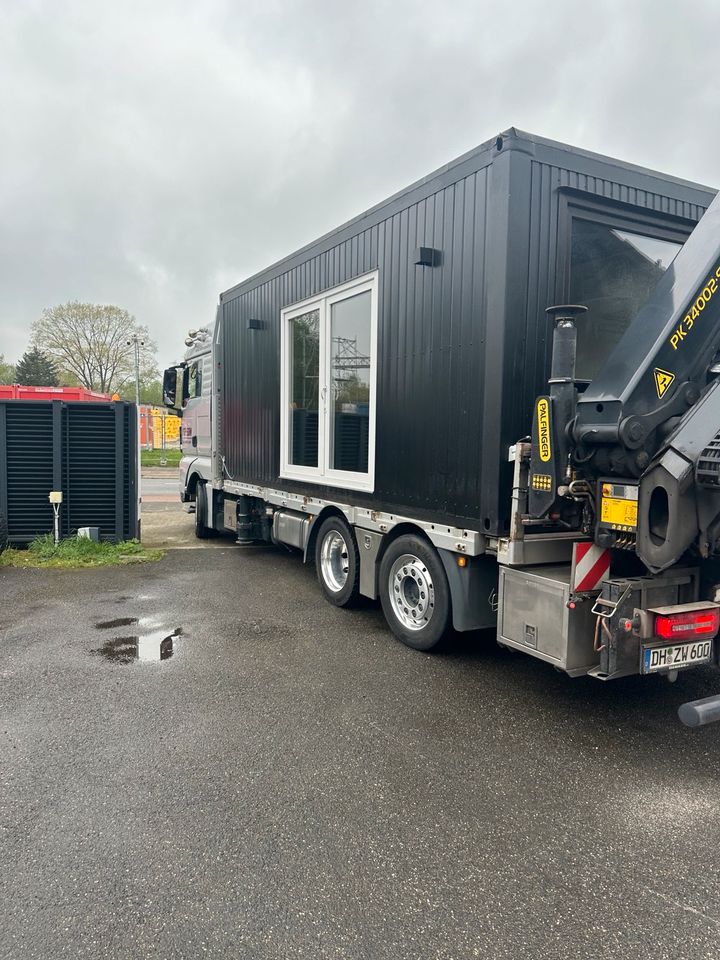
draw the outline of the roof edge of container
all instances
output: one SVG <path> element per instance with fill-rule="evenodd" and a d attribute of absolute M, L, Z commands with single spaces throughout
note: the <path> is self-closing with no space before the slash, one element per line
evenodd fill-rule
<path fill-rule="evenodd" d="M 514 147 L 517 134 L 516 128 L 509 128 L 436 169 L 405 187 L 387 197 L 348 220 L 342 223 L 233 286 L 220 294 L 220 300 L 234 297 L 245 287 L 252 287 L 263 276 L 274 271 L 287 261 L 307 253 L 332 237 L 372 216 L 400 199 L 460 166 L 481 158 L 491 162 L 498 153 Z M 498 150 L 498 142 L 501 138 L 503 142 L 502 150 Z"/>
<path fill-rule="evenodd" d="M 379 213 L 396 202 L 458 168 L 476 162 L 475 170 L 490 165 L 501 153 L 516 151 L 528 154 L 539 161 L 551 163 L 564 154 L 583 159 L 593 164 L 623 170 L 636 175 L 654 179 L 661 183 L 674 185 L 700 193 L 714 194 L 717 189 L 669 175 L 656 170 L 532 134 L 511 126 L 374 205 L 295 250 L 220 293 L 219 300 L 222 303 L 254 288 L 261 282 L 277 274 L 284 267 L 290 270 L 292 262 L 303 258 L 333 238 Z"/>
<path fill-rule="evenodd" d="M 654 168 L 647 167 L 607 155 L 574 146 L 520 130 L 516 128 L 512 128 L 501 136 L 508 136 L 512 133 L 520 140 L 530 143 L 544 151 L 569 154 L 575 157 L 580 157 L 617 168 L 656 179 L 664 183 L 670 183 L 697 191 L 715 194 L 719 188 L 667 174 Z"/>

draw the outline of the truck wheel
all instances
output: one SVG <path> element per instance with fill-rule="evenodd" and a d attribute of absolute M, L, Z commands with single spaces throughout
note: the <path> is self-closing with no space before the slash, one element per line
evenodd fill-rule
<path fill-rule="evenodd" d="M 433 547 L 419 536 L 410 534 L 401 536 L 390 544 L 383 557 L 380 568 L 380 597 L 385 618 L 396 637 L 413 649 L 427 651 L 436 646 L 443 637 L 448 627 L 450 618 L 450 596 L 446 575 L 441 561 Z"/>
<path fill-rule="evenodd" d="M 195 534 L 198 539 L 206 539 L 212 536 L 213 530 L 209 528 L 207 524 L 208 516 L 208 500 L 205 482 L 198 481 L 196 488 L 195 501 Z"/>
<path fill-rule="evenodd" d="M 359 560 L 357 544 L 351 528 L 343 519 L 336 515 L 328 518 L 322 523 L 316 539 L 315 551 L 316 569 L 319 582 L 326 599 L 335 606 L 344 607 L 353 603 L 358 596 L 359 574 Z"/>
<path fill-rule="evenodd" d="M 0 514 L 0 553 L 7 547 L 9 538 L 9 533 L 7 521 L 4 515 Z"/>

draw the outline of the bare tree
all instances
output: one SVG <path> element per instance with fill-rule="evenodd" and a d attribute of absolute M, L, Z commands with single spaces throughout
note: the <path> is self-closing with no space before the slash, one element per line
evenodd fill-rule
<path fill-rule="evenodd" d="M 156 345 L 150 338 L 146 327 L 138 324 L 131 314 L 117 306 L 82 303 L 75 301 L 44 310 L 41 318 L 32 324 L 32 344 L 50 356 L 61 371 L 66 371 L 88 389 L 106 392 L 119 392 L 134 375 L 134 347 L 127 341 L 135 332 L 145 342 L 141 350 L 140 378 L 144 380 L 157 378 Z"/>

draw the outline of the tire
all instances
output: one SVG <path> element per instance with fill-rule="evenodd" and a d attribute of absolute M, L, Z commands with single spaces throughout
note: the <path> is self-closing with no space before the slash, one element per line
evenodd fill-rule
<path fill-rule="evenodd" d="M 383 611 L 389 627 L 398 639 L 415 650 L 428 651 L 437 646 L 443 638 L 449 626 L 451 609 L 449 588 L 442 562 L 433 546 L 416 534 L 402 535 L 390 544 L 381 561 L 379 591 Z"/>
<path fill-rule="evenodd" d="M 208 499 L 205 481 L 198 481 L 196 488 L 195 501 L 195 534 L 198 539 L 206 539 L 212 536 L 214 531 L 208 527 L 207 523 L 208 517 Z"/>
<path fill-rule="evenodd" d="M 339 607 L 349 606 L 356 601 L 359 591 L 359 559 L 357 543 L 352 530 L 348 523 L 340 517 L 333 516 L 326 519 L 321 525 L 315 542 L 315 557 L 317 576 L 324 596 L 332 604 Z"/>
<path fill-rule="evenodd" d="M 4 515 L 0 514 L 0 554 L 7 547 L 9 538 L 8 524 Z"/>

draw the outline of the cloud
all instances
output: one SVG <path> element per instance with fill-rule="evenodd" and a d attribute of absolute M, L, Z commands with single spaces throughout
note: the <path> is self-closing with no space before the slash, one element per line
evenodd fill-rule
<path fill-rule="evenodd" d="M 186 329 L 212 318 L 219 292 L 510 125 L 702 182 L 720 183 L 713 47 L 702 40 L 716 33 L 720 18 L 712 1 L 680 5 L 602 0 L 590 6 L 564 0 L 555 3 L 409 2 L 264 2 L 148 3 L 18 2 L 0 7 L 0 113 L 4 130 L 0 166 L 0 351 L 15 360 L 26 346 L 29 324 L 48 306 L 74 299 L 116 304 L 135 314 L 161 343 L 161 366 L 179 354 Z"/>

